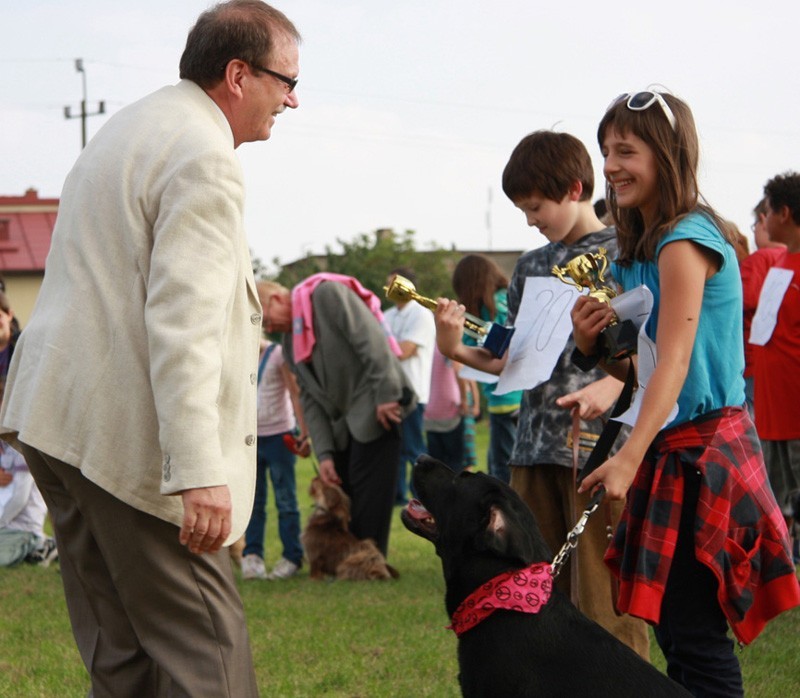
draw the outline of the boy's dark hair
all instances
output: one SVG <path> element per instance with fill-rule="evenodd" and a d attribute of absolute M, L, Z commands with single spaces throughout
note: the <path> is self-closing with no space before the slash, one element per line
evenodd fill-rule
<path fill-rule="evenodd" d="M 581 201 L 591 200 L 594 187 L 594 173 L 590 156 L 586 148 L 580 140 L 568 133 L 559 133 L 547 130 L 540 130 L 532 133 L 523 138 L 513 151 L 503 172 L 502 183 L 504 192 L 511 201 L 516 202 L 537 193 L 548 199 L 559 202 L 565 197 L 575 182 L 579 181 L 582 185 Z"/>
<path fill-rule="evenodd" d="M 608 209 L 607 204 L 605 198 L 601 198 L 596 200 L 593 204 L 594 211 L 596 216 L 601 219 L 608 213 Z"/>
<path fill-rule="evenodd" d="M 754 208 L 753 211 L 754 216 L 757 221 L 760 215 L 766 215 L 767 211 L 766 204 L 766 197 L 763 197 Z"/>
<path fill-rule="evenodd" d="M 218 4 L 201 14 L 189 33 L 186 45 L 179 64 L 181 79 L 189 79 L 206 89 L 213 87 L 222 80 L 228 63 L 234 59 L 239 59 L 251 66 L 258 65 L 268 67 L 277 32 L 281 32 L 298 42 L 301 36 L 293 24 L 282 12 L 259 0 L 231 0 Z"/>
<path fill-rule="evenodd" d="M 764 187 L 764 193 L 771 209 L 776 212 L 786 205 L 789 209 L 793 220 L 796 225 L 800 225 L 800 173 L 790 171 L 774 177 L 768 181 Z"/>

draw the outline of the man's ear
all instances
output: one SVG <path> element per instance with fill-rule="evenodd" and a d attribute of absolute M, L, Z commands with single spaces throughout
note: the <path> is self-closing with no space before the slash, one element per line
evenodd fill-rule
<path fill-rule="evenodd" d="M 250 70 L 246 63 L 240 59 L 231 59 L 226 66 L 223 78 L 223 82 L 227 90 L 232 94 L 238 97 L 242 97 L 243 87 L 243 82 L 247 79 L 252 77 Z"/>

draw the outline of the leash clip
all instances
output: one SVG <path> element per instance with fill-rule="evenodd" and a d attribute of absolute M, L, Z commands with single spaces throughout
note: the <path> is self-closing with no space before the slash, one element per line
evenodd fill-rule
<path fill-rule="evenodd" d="M 597 490 L 580 517 L 573 529 L 568 533 L 566 541 L 555 557 L 550 566 L 552 575 L 554 579 L 557 577 L 570 555 L 573 549 L 577 547 L 579 537 L 584 531 L 590 517 L 598 508 L 605 494 L 605 490 L 601 485 Z"/>

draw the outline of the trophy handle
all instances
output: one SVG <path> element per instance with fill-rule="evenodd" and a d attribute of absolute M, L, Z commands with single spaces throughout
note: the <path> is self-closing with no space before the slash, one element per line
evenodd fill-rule
<path fill-rule="evenodd" d="M 432 299 L 425 297 L 416 292 L 415 288 L 410 281 L 399 275 L 395 275 L 390 285 L 382 287 L 388 300 L 402 303 L 414 300 L 421 305 L 431 310 L 435 310 L 436 306 L 436 301 Z"/>
<path fill-rule="evenodd" d="M 562 282 L 573 286 L 580 291 L 583 291 L 583 286 L 579 283 L 575 281 L 568 275 L 568 271 L 566 267 L 561 267 L 554 265 L 551 270 L 551 273 L 559 278 Z"/>
<path fill-rule="evenodd" d="M 390 284 L 383 287 L 387 299 L 397 302 L 406 302 L 413 300 L 430 310 L 435 311 L 437 305 L 435 300 L 423 296 L 416 292 L 416 289 L 411 281 L 399 275 L 395 275 Z M 482 320 L 469 314 L 465 314 L 465 327 L 480 337 L 487 335 L 489 329 Z"/>
<path fill-rule="evenodd" d="M 604 275 L 608 267 L 609 262 L 607 255 L 607 251 L 604 247 L 599 247 L 597 253 L 592 255 L 594 259 L 602 262 L 602 266 L 598 269 L 598 280 L 604 283 L 605 279 Z"/>

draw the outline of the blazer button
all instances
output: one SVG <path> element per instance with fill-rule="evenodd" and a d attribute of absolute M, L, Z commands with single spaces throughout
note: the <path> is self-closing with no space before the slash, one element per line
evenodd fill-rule
<path fill-rule="evenodd" d="M 255 313 L 251 315 L 251 323 L 254 325 L 260 325 L 261 323 L 261 315 L 257 313 Z"/>
<path fill-rule="evenodd" d="M 250 381 L 252 385 L 255 385 L 257 381 L 257 373 L 251 373 L 250 376 Z"/>
<path fill-rule="evenodd" d="M 245 438 L 245 442 L 247 446 L 251 446 L 253 445 L 255 441 L 255 437 L 253 435 L 249 435 Z"/>
<path fill-rule="evenodd" d="M 169 455 L 165 456 L 162 466 L 163 474 L 163 479 L 165 482 L 169 482 L 171 478 L 171 468 L 170 461 L 171 459 Z"/>

